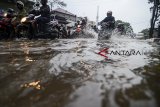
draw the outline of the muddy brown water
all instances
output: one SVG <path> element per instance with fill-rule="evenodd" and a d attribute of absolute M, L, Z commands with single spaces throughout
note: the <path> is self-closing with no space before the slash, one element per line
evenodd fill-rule
<path fill-rule="evenodd" d="M 160 49 L 158 44 L 150 42 L 146 40 L 139 40 L 127 38 L 120 38 L 114 37 L 109 40 L 97 41 L 97 39 L 72 39 L 50 40 L 31 40 L 33 41 L 26 40 L 0 41 L 0 107 L 160 107 L 160 94 L 160 58 L 159 54 L 155 54 Z M 150 54 L 140 55 L 107 55 L 110 59 L 106 59 L 98 54 L 96 53 L 105 48 L 109 48 L 109 51 L 114 50 L 138 50 L 140 51 L 145 50 Z"/>

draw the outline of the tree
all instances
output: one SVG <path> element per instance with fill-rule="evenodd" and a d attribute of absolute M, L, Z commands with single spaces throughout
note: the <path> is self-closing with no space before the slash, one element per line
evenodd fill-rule
<path fill-rule="evenodd" d="M 54 5 L 57 5 L 62 7 L 66 7 L 67 5 L 66 3 L 60 0 L 49 0 L 49 4 L 51 6 L 51 11 Z M 40 0 L 31 0 L 35 2 L 40 2 Z M 23 1 L 26 1 L 26 0 Z M 27 1 L 28 1 L 28 0 Z"/>
<path fill-rule="evenodd" d="M 140 33 L 143 33 L 145 36 L 149 36 L 149 28 L 145 28 L 147 29 L 143 29 Z"/>
<path fill-rule="evenodd" d="M 12 8 L 16 10 L 17 11 L 16 5 L 16 1 L 19 1 L 17 0 L 0 0 L 0 7 L 5 10 L 9 9 L 7 8 Z M 25 9 L 28 10 L 30 10 L 32 7 L 34 3 L 34 1 L 26 0 L 21 0 L 25 5 Z"/>
<path fill-rule="evenodd" d="M 60 0 L 50 0 L 49 2 L 52 10 L 53 6 L 54 5 L 58 5 L 62 7 L 66 7 L 67 5 L 67 4 Z"/>
<path fill-rule="evenodd" d="M 150 9 L 152 12 L 152 16 L 150 24 L 149 37 L 152 38 L 153 36 L 155 25 L 155 24 L 158 20 L 158 19 L 160 16 L 160 0 L 148 0 L 148 2 L 153 4 L 153 5 Z"/>
<path fill-rule="evenodd" d="M 123 23 L 125 28 L 125 32 L 129 33 L 133 33 L 133 29 L 130 23 L 122 21 L 123 20 L 117 20 L 115 24 L 116 28 L 119 23 Z"/>

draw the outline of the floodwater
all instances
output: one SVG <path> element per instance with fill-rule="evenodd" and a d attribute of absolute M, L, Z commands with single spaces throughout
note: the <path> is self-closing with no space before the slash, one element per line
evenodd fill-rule
<path fill-rule="evenodd" d="M 0 107 L 160 107 L 160 60 L 160 54 L 156 54 L 159 49 L 160 51 L 159 45 L 146 40 L 142 40 L 132 39 L 128 37 L 119 37 L 114 36 L 109 40 L 105 40 L 99 41 L 95 38 L 89 39 L 72 39 L 50 40 L 32 40 L 32 41 L 21 39 L 23 40 L 5 41 L 0 41 Z M 139 52 L 139 54 L 130 55 L 107 54 L 108 59 L 98 54 L 97 53 L 106 48 L 109 48 L 108 52 L 124 50 L 129 51 L 133 50 Z M 143 51 L 147 52 L 147 54 L 140 54 Z"/>

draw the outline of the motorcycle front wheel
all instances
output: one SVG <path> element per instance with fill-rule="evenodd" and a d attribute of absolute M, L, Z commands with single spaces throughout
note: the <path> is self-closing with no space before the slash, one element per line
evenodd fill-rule
<path fill-rule="evenodd" d="M 25 27 L 23 28 L 22 28 L 18 34 L 18 38 L 24 37 L 22 38 L 28 38 L 30 40 L 34 38 L 34 34 L 30 31 L 29 27 Z"/>

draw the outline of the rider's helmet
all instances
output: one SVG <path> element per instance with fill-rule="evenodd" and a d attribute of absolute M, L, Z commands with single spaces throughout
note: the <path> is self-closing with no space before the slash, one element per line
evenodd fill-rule
<path fill-rule="evenodd" d="M 41 0 L 41 4 L 44 5 L 46 5 L 48 1 L 49 0 Z"/>
<path fill-rule="evenodd" d="M 24 8 L 24 3 L 21 1 L 17 1 L 17 7 L 20 11 L 21 10 Z"/>
<path fill-rule="evenodd" d="M 80 24 L 80 21 L 78 19 L 77 24 Z"/>
<path fill-rule="evenodd" d="M 10 8 L 8 8 L 7 11 L 7 13 L 14 13 L 15 12 L 14 9 Z"/>
<path fill-rule="evenodd" d="M 10 8 L 9 9 L 8 7 L 6 16 L 9 18 L 13 16 L 15 12 L 14 9 Z"/>
<path fill-rule="evenodd" d="M 82 21 L 83 24 L 86 20 L 85 19 L 85 18 L 82 18 L 81 22 Z"/>
<path fill-rule="evenodd" d="M 112 11 L 108 11 L 107 14 L 107 16 L 112 16 Z"/>

